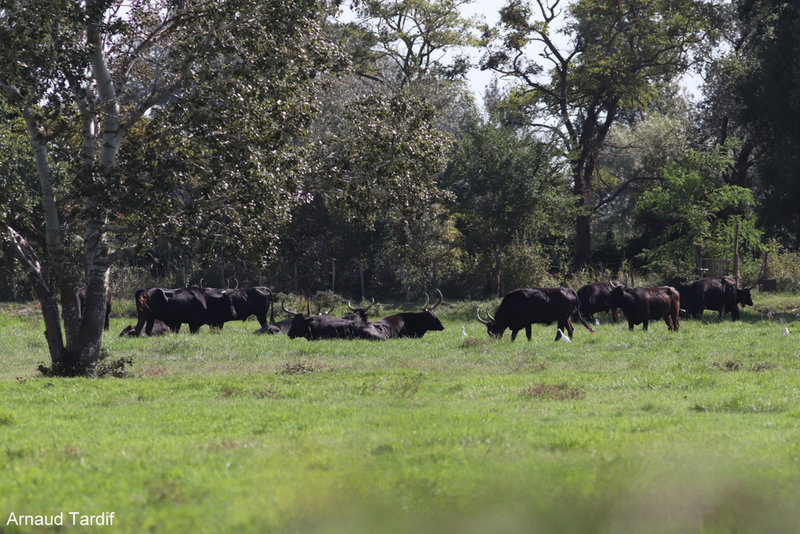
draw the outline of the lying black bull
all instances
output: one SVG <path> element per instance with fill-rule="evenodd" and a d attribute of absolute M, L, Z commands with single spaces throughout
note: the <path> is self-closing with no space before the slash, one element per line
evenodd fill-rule
<path fill-rule="evenodd" d="M 422 312 L 406 312 L 386 317 L 380 321 L 366 322 L 359 319 L 346 319 L 334 317 L 327 315 L 312 315 L 296 314 L 288 333 L 290 338 L 304 337 L 309 340 L 330 339 L 359 339 L 382 340 L 399 337 L 422 338 L 427 331 L 440 331 L 445 328 L 436 315 L 435 310 L 443 300 L 443 294 L 437 289 L 439 299 L 437 303 L 428 308 L 429 298 L 426 294 L 426 301 Z"/>
<path fill-rule="evenodd" d="M 510 328 L 512 341 L 514 341 L 519 331 L 524 328 L 528 340 L 531 340 L 531 325 L 535 323 L 548 325 L 557 322 L 557 331 L 555 340 L 559 340 L 564 334 L 571 338 L 574 332 L 571 318 L 578 308 L 578 297 L 574 290 L 566 288 L 525 288 L 513 290 L 505 295 L 494 316 L 488 315 L 488 321 L 481 318 L 479 309 L 477 310 L 478 320 L 487 326 L 488 333 L 491 337 L 502 338 L 505 330 Z M 590 325 L 581 317 L 580 322 L 591 332 L 595 332 Z"/>
<path fill-rule="evenodd" d="M 156 318 L 154 321 L 153 327 L 149 336 L 159 336 L 171 332 L 171 329 L 162 321 Z M 133 325 L 128 325 L 120 332 L 119 337 L 149 337 L 144 328 L 137 336 L 136 331 L 136 327 Z"/>

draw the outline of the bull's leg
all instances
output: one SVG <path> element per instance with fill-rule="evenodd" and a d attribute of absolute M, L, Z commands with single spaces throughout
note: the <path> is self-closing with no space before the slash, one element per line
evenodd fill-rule
<path fill-rule="evenodd" d="M 628 320 L 629 328 L 630 331 L 633 331 L 634 329 L 635 324 L 634 323 L 632 320 Z"/>
<path fill-rule="evenodd" d="M 152 330 L 154 325 L 154 318 L 148 318 L 145 322 L 145 332 L 148 337 L 152 334 Z M 137 334 L 137 338 L 141 331 L 141 329 L 137 323 L 136 336 Z"/>
<path fill-rule="evenodd" d="M 139 317 L 137 321 L 137 324 L 134 330 L 136 338 L 140 335 L 142 330 L 145 326 L 146 325 L 146 321 L 143 317 Z"/>
<path fill-rule="evenodd" d="M 511 332 L 511 341 L 514 341 L 519 331 L 518 329 L 512 329 Z"/>
<path fill-rule="evenodd" d="M 739 311 L 738 304 L 731 309 L 731 316 L 733 321 L 737 321 L 740 319 L 740 315 Z"/>
<path fill-rule="evenodd" d="M 570 339 L 574 336 L 574 327 L 569 317 L 568 317 L 566 321 L 567 334 Z"/>
<path fill-rule="evenodd" d="M 612 316 L 614 322 L 615 324 L 618 320 L 618 312 L 617 308 L 612 308 L 611 310 Z"/>
<path fill-rule="evenodd" d="M 526 336 L 528 341 L 531 341 L 532 337 L 532 330 L 531 325 L 527 325 L 525 328 Z"/>
<path fill-rule="evenodd" d="M 665 322 L 668 327 L 669 332 L 670 331 L 674 330 L 673 321 L 671 314 L 668 314 L 664 316 L 664 318 Z"/>
<path fill-rule="evenodd" d="M 202 324 L 193 323 L 189 323 L 190 333 L 194 334 L 198 333 L 199 329 L 202 325 Z"/>
<path fill-rule="evenodd" d="M 644 320 L 643 323 L 643 330 L 646 331 L 648 330 L 648 326 L 649 322 L 648 320 Z"/>

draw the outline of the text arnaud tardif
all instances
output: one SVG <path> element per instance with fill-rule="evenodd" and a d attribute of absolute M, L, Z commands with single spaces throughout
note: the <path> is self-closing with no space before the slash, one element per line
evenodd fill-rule
<path fill-rule="evenodd" d="M 105 512 L 95 515 L 76 512 L 61 512 L 57 514 L 47 515 L 29 515 L 17 514 L 11 512 L 6 522 L 6 526 L 12 525 L 19 526 L 113 526 L 115 517 L 115 512 Z"/>

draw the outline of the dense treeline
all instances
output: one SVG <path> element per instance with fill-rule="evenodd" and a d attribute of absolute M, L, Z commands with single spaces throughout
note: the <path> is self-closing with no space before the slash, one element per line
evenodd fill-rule
<path fill-rule="evenodd" d="M 0 204 L 5 238 L 0 273 L 0 299 L 25 299 L 33 293 L 43 304 L 51 351 L 91 360 L 99 349 L 101 300 L 106 285 L 126 294 L 139 285 L 267 285 L 286 292 L 333 290 L 348 296 L 398 299 L 438 286 L 451 298 L 501 295 L 514 287 L 623 276 L 629 272 L 675 283 L 695 278 L 698 257 L 731 259 L 737 242 L 743 281 L 753 283 L 797 248 L 800 192 L 794 170 L 798 152 L 796 58 L 800 8 L 775 0 L 588 0 L 507 3 L 495 27 L 463 15 L 466 0 L 358 1 L 345 16 L 329 2 L 225 2 L 161 0 L 121 10 L 122 2 L 94 0 L 77 9 L 66 2 L 34 1 L 24 5 L 0 0 Z M 477 102 L 464 79 L 471 67 L 496 73 L 496 81 Z M 69 297 L 80 286 L 89 287 L 91 324 L 77 322 Z M 688 75 L 699 82 L 693 99 L 678 87 Z"/>

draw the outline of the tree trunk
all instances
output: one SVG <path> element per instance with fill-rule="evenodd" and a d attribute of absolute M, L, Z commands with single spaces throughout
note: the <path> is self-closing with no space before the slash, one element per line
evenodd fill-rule
<path fill-rule="evenodd" d="M 108 253 L 107 236 L 104 229 L 106 223 L 103 209 L 97 208 L 99 215 L 88 222 L 85 236 L 86 258 L 86 280 L 87 296 L 86 307 L 80 325 L 80 347 L 78 351 L 84 373 L 92 376 L 96 375 L 97 365 L 99 361 L 105 320 L 106 306 L 109 284 L 110 259 Z"/>
<path fill-rule="evenodd" d="M 581 268 L 587 265 L 591 258 L 592 249 L 590 203 L 592 189 L 591 178 L 591 174 L 594 170 L 592 165 L 582 162 L 577 164 L 577 168 L 574 173 L 574 192 L 577 197 L 579 212 L 576 218 L 575 227 L 575 268 Z"/>
<path fill-rule="evenodd" d="M 495 271 L 496 293 L 496 297 L 502 297 L 504 293 L 503 290 L 503 272 L 502 251 L 499 249 L 495 249 Z"/>

